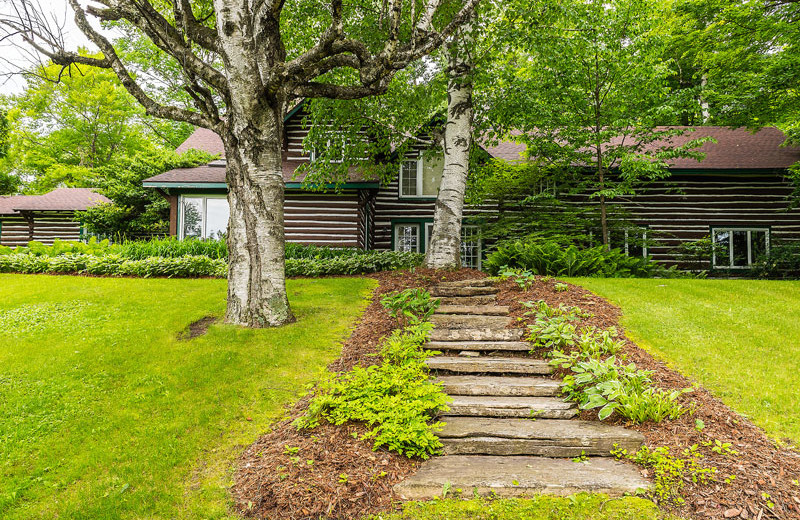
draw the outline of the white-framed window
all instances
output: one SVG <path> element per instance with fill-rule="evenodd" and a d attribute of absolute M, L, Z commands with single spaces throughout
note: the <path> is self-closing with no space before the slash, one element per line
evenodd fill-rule
<path fill-rule="evenodd" d="M 409 252 L 420 252 L 420 225 L 417 223 L 401 223 L 394 225 L 394 231 L 395 241 L 394 248 L 396 251 Z"/>
<path fill-rule="evenodd" d="M 609 247 L 620 249 L 628 256 L 641 257 L 648 257 L 647 239 L 648 231 L 642 228 L 615 228 L 609 230 Z M 599 231 L 595 234 L 594 230 L 589 230 L 589 238 L 590 246 L 602 245 L 602 235 Z M 595 237 L 600 238 L 600 242 L 595 243 Z"/>
<path fill-rule="evenodd" d="M 766 228 L 749 228 L 728 227 L 724 228 L 712 228 L 713 251 L 712 256 L 713 267 L 734 269 L 749 268 L 759 256 L 769 253 L 770 245 L 770 230 Z"/>
<path fill-rule="evenodd" d="M 482 243 L 480 239 L 480 228 L 477 226 L 462 226 L 461 233 L 461 266 L 477 269 L 481 269 L 481 263 Z M 433 223 L 425 223 L 426 241 L 426 248 L 430 246 L 430 242 L 432 238 Z"/>
<path fill-rule="evenodd" d="M 402 198 L 430 198 L 438 195 L 443 169 L 443 164 L 442 160 L 438 160 L 434 157 L 427 161 L 421 157 L 416 158 L 407 158 L 401 162 L 399 176 L 399 196 Z"/>
<path fill-rule="evenodd" d="M 180 222 L 179 239 L 191 238 L 209 238 L 218 239 L 226 236 L 229 217 L 229 208 L 227 199 L 225 195 L 206 195 L 202 196 L 180 196 L 180 212 L 179 216 Z"/>

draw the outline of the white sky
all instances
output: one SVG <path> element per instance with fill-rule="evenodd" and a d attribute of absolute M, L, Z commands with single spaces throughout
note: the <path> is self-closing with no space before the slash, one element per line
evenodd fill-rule
<path fill-rule="evenodd" d="M 0 94 L 14 94 L 20 92 L 24 87 L 25 79 L 17 75 L 7 78 L 7 74 L 16 71 L 20 66 L 24 67 L 31 64 L 31 57 L 14 46 L 21 41 L 17 39 L 10 43 L 6 42 L 0 43 L 0 90 Z M 38 3 L 49 16 L 51 21 L 55 21 L 59 26 L 63 26 L 63 33 L 68 49 L 77 49 L 80 45 L 91 49 L 96 48 L 85 37 L 75 25 L 73 11 L 66 0 L 31 0 Z M 0 14 L 3 15 L 12 12 L 12 5 L 16 0 L 0 0 Z"/>

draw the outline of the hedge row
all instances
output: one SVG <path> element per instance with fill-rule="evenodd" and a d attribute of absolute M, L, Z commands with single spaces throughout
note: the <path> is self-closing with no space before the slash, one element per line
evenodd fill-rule
<path fill-rule="evenodd" d="M 227 264 L 225 260 L 201 256 L 167 257 L 153 257 L 134 260 L 115 255 L 100 256 L 81 254 L 69 254 L 53 257 L 24 254 L 0 255 L 0 272 L 31 274 L 41 273 L 60 274 L 80 274 L 114 276 L 159 277 L 192 278 L 197 277 L 227 277 Z M 349 275 L 410 268 L 421 264 L 423 256 L 419 254 L 382 251 L 358 256 L 321 259 L 286 259 L 286 276 Z"/>

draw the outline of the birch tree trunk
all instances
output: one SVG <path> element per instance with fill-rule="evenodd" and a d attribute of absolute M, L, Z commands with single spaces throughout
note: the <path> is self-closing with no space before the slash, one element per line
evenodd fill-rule
<path fill-rule="evenodd" d="M 226 145 L 228 196 L 230 211 L 227 243 L 229 252 L 228 301 L 225 322 L 251 327 L 277 326 L 294 321 L 285 289 L 285 245 L 283 207 L 284 203 L 284 184 L 281 161 L 283 109 L 269 113 L 272 125 L 266 125 L 258 132 L 246 127 L 234 129 Z"/>
<path fill-rule="evenodd" d="M 472 97 L 472 74 L 474 65 L 471 57 L 472 31 L 472 20 L 459 34 L 449 48 L 447 53 L 448 65 L 448 99 L 447 120 L 444 135 L 444 169 L 439 192 L 436 200 L 432 236 L 426 255 L 425 263 L 428 268 L 439 269 L 456 269 L 460 267 L 461 232 L 470 152 L 472 141 L 473 112 Z"/>
<path fill-rule="evenodd" d="M 289 306 L 285 284 L 284 183 L 282 172 L 283 123 L 286 106 L 286 96 L 282 88 L 266 89 L 264 71 L 286 58 L 280 39 L 277 17 L 264 16 L 254 24 L 246 4 L 215 0 L 220 44 L 230 91 L 227 130 L 224 134 L 227 168 L 226 172 L 230 213 L 227 242 L 229 251 L 228 300 L 225 322 L 251 327 L 271 327 L 293 322 L 295 318 Z M 261 25 L 269 45 L 257 50 L 252 34 L 245 29 L 253 25 Z"/>

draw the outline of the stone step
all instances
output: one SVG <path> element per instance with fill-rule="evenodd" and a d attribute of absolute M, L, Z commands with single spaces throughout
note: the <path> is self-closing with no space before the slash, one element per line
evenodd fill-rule
<path fill-rule="evenodd" d="M 434 315 L 484 315 L 507 316 L 510 312 L 509 307 L 496 305 L 440 305 L 436 310 Z"/>
<path fill-rule="evenodd" d="M 454 395 L 449 405 L 449 411 L 443 415 L 452 416 L 521 418 L 562 419 L 568 419 L 573 417 L 579 412 L 573 403 L 562 399 L 550 397 L 487 396 L 459 395 Z"/>
<path fill-rule="evenodd" d="M 450 455 L 485 454 L 490 455 L 535 455 L 553 457 L 577 457 L 583 454 L 590 456 L 608 456 L 615 446 L 634 452 L 640 448 L 644 441 L 643 435 L 634 431 L 596 421 L 539 419 L 534 421 L 523 419 L 488 419 L 480 417 L 448 417 L 442 431 L 437 434 L 442 439 L 445 454 Z"/>
<path fill-rule="evenodd" d="M 512 323 L 512 318 L 505 316 L 467 315 L 441 314 L 433 314 L 430 319 L 436 328 L 453 329 L 483 329 L 487 328 L 494 329 L 504 329 Z"/>
<path fill-rule="evenodd" d="M 552 379 L 540 377 L 477 376 L 463 375 L 444 375 L 437 378 L 437 382 L 441 383 L 445 392 L 451 395 L 517 396 L 524 396 L 551 397 L 561 395 L 561 386 L 559 381 Z"/>
<path fill-rule="evenodd" d="M 494 282 L 488 278 L 483 278 L 481 279 L 474 279 L 454 281 L 446 282 L 442 282 L 437 285 L 439 287 L 485 287 L 492 286 Z"/>
<path fill-rule="evenodd" d="M 485 295 L 462 297 L 459 296 L 455 297 L 440 297 L 439 299 L 441 307 L 442 306 L 448 305 L 461 306 L 490 305 L 496 302 L 496 297 L 495 293 L 490 295 Z"/>
<path fill-rule="evenodd" d="M 524 332 L 520 329 L 490 328 L 464 328 L 454 329 L 438 327 L 433 329 L 430 336 L 430 341 L 519 341 L 523 339 Z"/>
<path fill-rule="evenodd" d="M 403 500 L 425 500 L 441 496 L 446 484 L 452 492 L 461 488 L 463 498 L 470 498 L 475 494 L 482 496 L 513 497 L 531 496 L 537 494 L 549 494 L 566 496 L 582 492 L 603 493 L 616 496 L 648 489 L 650 484 L 634 466 L 608 458 L 590 458 L 584 463 L 577 463 L 569 459 L 526 456 L 453 455 L 433 458 L 425 462 L 416 473 L 395 486 L 394 490 Z"/>
<path fill-rule="evenodd" d="M 553 369 L 546 361 L 526 358 L 492 357 L 464 357 L 436 356 L 427 359 L 426 364 L 431 369 L 464 374 L 501 373 L 535 375 L 544 375 L 553 373 Z"/>
<path fill-rule="evenodd" d="M 431 295 L 435 297 L 460 297 L 486 295 L 493 295 L 497 293 L 497 289 L 491 286 L 483 287 L 450 287 L 436 286 L 431 289 Z"/>
<path fill-rule="evenodd" d="M 522 341 L 431 341 L 424 345 L 424 348 L 431 350 L 445 351 L 449 350 L 468 351 L 503 351 L 526 352 L 530 351 L 533 347 L 530 343 Z"/>

